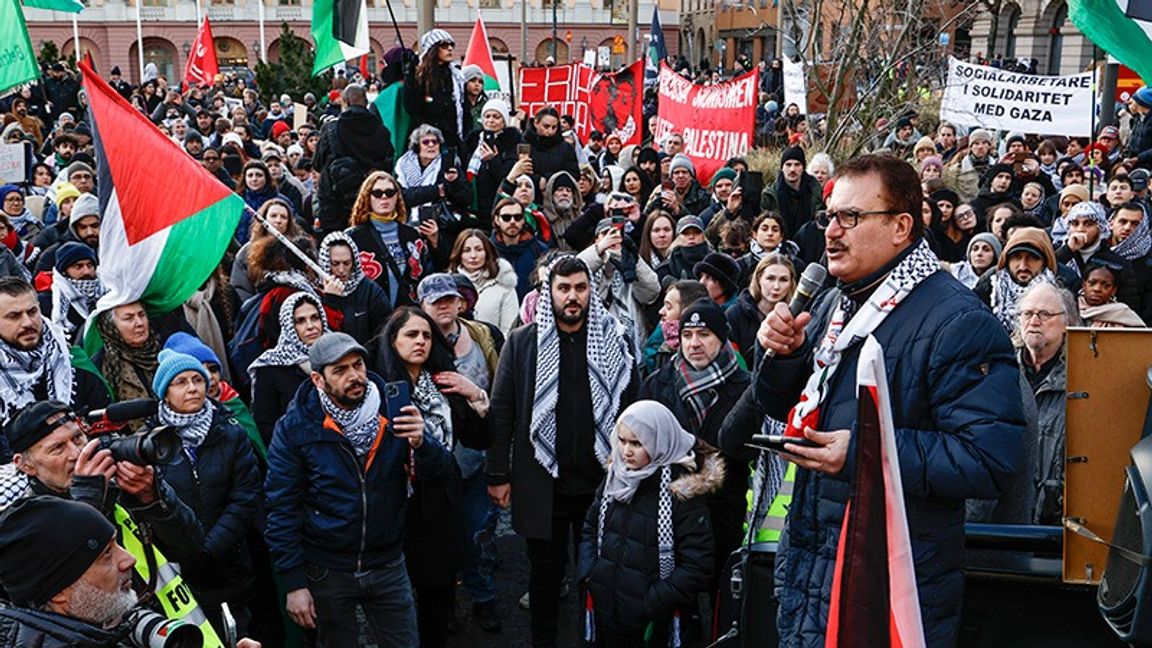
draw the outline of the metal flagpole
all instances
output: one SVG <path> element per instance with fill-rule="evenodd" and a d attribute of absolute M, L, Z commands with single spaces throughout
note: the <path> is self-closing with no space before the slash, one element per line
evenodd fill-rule
<path fill-rule="evenodd" d="M 135 14 L 138 55 L 138 62 L 140 73 L 139 80 L 142 85 L 144 82 L 144 74 L 145 66 L 144 59 L 141 17 L 141 5 L 143 0 L 135 0 L 136 16 Z"/>
<path fill-rule="evenodd" d="M 257 0 L 258 11 L 260 52 L 259 53 L 261 62 L 267 63 L 266 54 L 265 16 L 265 11 L 264 0 Z"/>
<path fill-rule="evenodd" d="M 196 13 L 196 21 L 198 30 L 200 26 L 202 21 L 202 15 L 201 11 L 200 0 L 194 0 L 195 7 Z"/>
<path fill-rule="evenodd" d="M 78 27 L 77 14 L 72 12 L 71 16 L 73 35 L 74 55 L 77 62 L 78 62 L 82 59 L 82 55 Z"/>

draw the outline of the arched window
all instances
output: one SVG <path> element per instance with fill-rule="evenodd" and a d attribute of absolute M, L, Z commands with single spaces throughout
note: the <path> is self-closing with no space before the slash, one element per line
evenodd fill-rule
<path fill-rule="evenodd" d="M 177 58 L 177 49 L 169 40 L 157 37 L 145 37 L 143 41 L 144 49 L 143 53 L 145 66 L 151 63 L 155 64 L 158 74 L 164 76 L 175 85 L 177 81 L 175 62 Z M 133 63 L 133 74 L 135 82 L 139 82 L 139 70 L 135 69 L 138 53 L 138 43 L 133 43 L 130 48 L 130 59 Z"/>
<path fill-rule="evenodd" d="M 1054 13 L 1049 31 L 1050 37 L 1048 53 L 1048 63 L 1046 71 L 1049 74 L 1059 74 L 1061 71 L 1061 64 L 1063 44 L 1063 36 L 1062 32 L 1068 17 L 1068 9 L 1066 3 L 1061 3 Z"/>
<path fill-rule="evenodd" d="M 1006 7 L 1000 21 L 1000 30 L 1004 37 L 1003 55 L 1005 59 L 1015 58 L 1017 38 L 1016 33 L 1022 12 L 1018 5 L 1013 4 Z"/>
<path fill-rule="evenodd" d="M 552 56 L 552 38 L 546 38 L 536 47 L 536 58 L 540 63 L 544 63 L 549 56 Z M 559 65 L 568 63 L 569 59 L 568 45 L 563 39 L 557 39 L 556 46 L 555 62 Z"/>

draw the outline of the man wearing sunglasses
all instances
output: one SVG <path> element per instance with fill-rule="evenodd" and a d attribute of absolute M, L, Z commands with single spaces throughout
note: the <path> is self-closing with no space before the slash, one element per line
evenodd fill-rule
<path fill-rule="evenodd" d="M 924 238 L 919 180 L 912 166 L 888 155 L 863 155 L 848 162 L 840 172 L 827 206 L 816 218 L 824 227 L 828 269 L 837 286 L 818 297 L 811 313 L 792 316 L 783 302 L 765 319 L 757 341 L 775 356 L 759 363 L 753 388 L 758 410 L 787 435 L 806 437 L 815 448 L 786 443 L 781 456 L 797 465 L 793 498 L 777 561 L 780 645 L 786 647 L 823 645 L 834 570 L 833 559 L 855 472 L 857 415 L 856 369 L 862 343 L 871 335 L 883 349 L 893 401 L 892 410 L 925 637 L 929 646 L 953 646 L 957 643 L 963 590 L 963 527 L 966 498 L 996 499 L 1023 467 L 1022 450 L 1024 427 L 1019 375 L 1007 333 L 974 294 L 944 271 Z"/>
<path fill-rule="evenodd" d="M 518 298 L 523 299 L 524 295 L 532 288 L 532 274 L 535 270 L 536 262 L 548 249 L 546 244 L 534 236 L 526 226 L 523 206 L 514 200 L 507 198 L 499 200 L 493 209 L 493 227 L 492 241 L 500 257 L 508 261 L 516 272 L 518 279 L 517 290 Z"/>

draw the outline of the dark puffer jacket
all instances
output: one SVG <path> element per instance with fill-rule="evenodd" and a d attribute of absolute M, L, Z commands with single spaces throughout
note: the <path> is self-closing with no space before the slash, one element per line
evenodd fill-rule
<path fill-rule="evenodd" d="M 0 646 L 8 647 L 67 648 L 114 648 L 121 645 L 120 641 L 126 638 L 131 628 L 126 624 L 107 630 L 92 625 L 74 618 L 52 612 L 4 606 L 0 610 Z"/>
<path fill-rule="evenodd" d="M 574 178 L 579 177 L 579 167 L 577 155 L 573 146 L 566 141 L 560 134 L 545 137 L 539 135 L 535 130 L 529 130 L 524 136 L 524 142 L 531 144 L 531 157 L 533 165 L 533 173 L 538 178 L 548 179 L 558 171 L 566 171 Z"/>
<path fill-rule="evenodd" d="M 994 499 L 1009 486 L 1015 473 L 1023 469 L 1022 450 L 1024 427 L 1018 372 L 1006 332 L 974 295 L 946 272 L 937 271 L 916 287 L 873 333 L 884 350 L 922 616 L 928 647 L 956 645 L 963 593 L 963 529 L 966 498 Z M 835 558 L 846 502 L 850 494 L 855 443 L 851 443 L 844 471 L 835 476 L 798 469 L 788 524 L 777 559 L 777 586 L 782 588 L 778 620 L 782 648 L 823 646 Z M 796 402 L 811 371 L 813 347 L 826 330 L 833 307 L 842 294 L 838 288 L 819 297 L 804 345 L 797 353 L 762 362 L 755 377 L 759 412 L 782 421 Z M 819 430 L 854 429 L 857 412 L 855 380 L 861 341 L 846 349 L 820 409 Z M 861 286 L 877 278 L 862 279 Z"/>
<path fill-rule="evenodd" d="M 516 147 L 523 140 L 520 131 L 514 128 L 506 128 L 497 134 L 494 145 L 498 153 L 492 158 L 481 162 L 479 169 L 473 178 L 475 193 L 474 205 L 477 218 L 476 226 L 489 231 L 493 225 L 491 213 L 502 183 L 517 161 Z M 474 129 L 466 138 L 461 161 L 465 169 L 486 132 Z"/>
<path fill-rule="evenodd" d="M 203 530 L 203 542 L 200 556 L 182 561 L 182 571 L 201 604 L 214 607 L 223 602 L 243 601 L 249 596 L 253 572 L 246 537 L 263 499 L 259 467 L 250 442 L 245 431 L 224 406 L 216 403 L 210 430 L 195 454 L 195 460 L 185 449 L 163 468 L 163 478 L 194 512 Z"/>
<path fill-rule="evenodd" d="M 599 513 L 603 492 L 601 485 L 586 517 L 577 563 L 578 580 L 585 583 L 594 600 L 597 623 L 621 633 L 642 632 L 649 622 L 667 622 L 677 608 L 694 602 L 698 594 L 707 588 L 713 562 L 713 543 L 705 496 L 717 490 L 724 478 L 724 460 L 714 453 L 707 456 L 699 472 L 692 473 L 679 466 L 673 466 L 670 489 L 673 493 L 672 510 L 676 567 L 667 579 L 659 578 L 658 521 L 660 471 L 644 480 L 628 504 L 611 503 L 606 514 L 602 543 L 597 551 Z"/>
<path fill-rule="evenodd" d="M 752 369 L 755 365 L 755 358 L 758 345 L 756 335 L 761 323 L 765 316 L 760 312 L 758 303 L 753 299 L 749 290 L 746 288 L 740 292 L 734 305 L 724 312 L 729 326 L 729 338 L 743 358 L 746 366 Z"/>

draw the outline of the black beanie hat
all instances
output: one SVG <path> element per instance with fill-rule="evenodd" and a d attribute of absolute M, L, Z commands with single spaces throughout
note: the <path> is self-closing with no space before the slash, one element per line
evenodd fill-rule
<path fill-rule="evenodd" d="M 0 582 L 14 605 L 37 609 L 78 580 L 98 558 L 115 536 L 116 529 L 99 511 L 90 505 L 51 496 L 37 496 L 20 501 L 0 519 Z"/>
<path fill-rule="evenodd" d="M 693 274 L 698 279 L 702 273 L 707 273 L 722 284 L 725 289 L 725 295 L 730 297 L 739 291 L 740 266 L 736 260 L 724 253 L 712 252 L 705 256 L 703 260 L 695 264 L 693 268 Z"/>
<path fill-rule="evenodd" d="M 50 434 L 59 424 L 51 426 L 47 424 L 47 420 L 60 413 L 71 413 L 71 407 L 63 402 L 52 400 L 35 402 L 25 407 L 6 425 L 5 432 L 11 451 L 15 453 L 22 453 Z"/>
<path fill-rule="evenodd" d="M 791 146 L 784 149 L 781 158 L 781 167 L 788 161 L 797 161 L 806 166 L 806 159 L 804 151 L 800 146 Z"/>
<path fill-rule="evenodd" d="M 999 175 L 1005 173 L 1014 178 L 1014 171 L 1013 166 L 1005 163 L 997 163 L 989 167 L 986 174 L 987 182 L 989 183 Z"/>
<path fill-rule="evenodd" d="M 954 208 L 961 203 L 959 196 L 956 192 L 946 188 L 942 188 L 934 192 L 930 196 L 930 200 L 934 203 L 938 203 L 942 201 L 948 201 Z"/>
<path fill-rule="evenodd" d="M 681 335 L 685 329 L 697 328 L 707 328 L 723 342 L 727 342 L 729 325 L 722 308 L 709 300 L 701 298 L 682 311 L 679 321 L 679 330 Z"/>
<path fill-rule="evenodd" d="M 552 192 L 562 187 L 568 187 L 574 194 L 579 193 L 575 182 L 567 172 L 559 172 L 552 178 Z"/>
<path fill-rule="evenodd" d="M 659 164 L 659 155 L 656 150 L 648 147 L 645 147 L 640 149 L 637 155 L 637 165 L 646 162 L 653 162 Z"/>
<path fill-rule="evenodd" d="M 95 253 L 92 248 L 85 244 L 77 241 L 69 241 L 58 248 L 55 261 L 55 269 L 63 274 L 66 270 L 74 264 L 84 260 L 88 260 L 97 264 L 97 258 Z"/>

